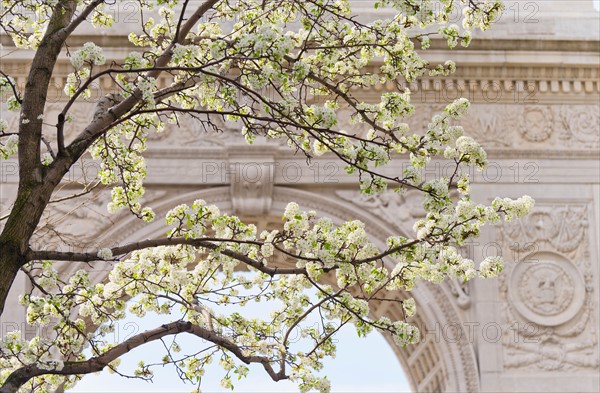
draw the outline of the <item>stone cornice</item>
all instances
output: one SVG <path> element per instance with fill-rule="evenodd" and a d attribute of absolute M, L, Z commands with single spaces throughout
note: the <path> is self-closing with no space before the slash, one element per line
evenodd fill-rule
<path fill-rule="evenodd" d="M 447 102 L 462 96 L 476 102 L 557 103 L 563 102 L 578 103 L 597 103 L 600 98 L 600 41 L 597 37 L 588 39 L 569 40 L 558 38 L 534 39 L 515 39 L 506 37 L 474 39 L 469 49 L 458 47 L 450 51 L 442 40 L 433 38 L 431 49 L 423 52 L 423 56 L 433 64 L 451 59 L 457 63 L 457 72 L 447 77 L 422 77 L 418 82 L 405 84 L 413 92 L 415 102 Z M 128 52 L 135 49 L 127 40 L 125 35 L 79 35 L 70 38 L 69 46 L 73 49 L 88 41 L 93 41 L 104 47 L 108 65 L 112 60 L 121 59 Z M 2 57 L 2 69 L 15 77 L 19 85 L 24 86 L 32 52 L 23 50 L 12 50 L 8 37 L 0 36 L 6 54 Z M 62 93 L 66 77 L 73 70 L 64 54 L 57 65 L 52 83 L 57 101 L 66 99 Z M 366 97 L 396 88 L 393 83 L 389 83 L 360 91 Z M 92 95 L 100 96 L 110 92 L 113 87 L 111 79 L 105 77 Z M 169 83 L 168 78 L 159 78 L 159 84 Z M 378 64 L 373 64 L 374 72 Z"/>
<path fill-rule="evenodd" d="M 571 40 L 552 37 L 544 39 L 536 39 L 512 37 L 491 37 L 482 36 L 473 40 L 468 48 L 460 50 L 467 51 L 511 51 L 528 52 L 532 51 L 541 52 L 553 51 L 566 52 L 600 52 L 600 41 L 595 37 L 590 37 L 590 39 L 581 39 Z M 132 50 L 136 48 L 129 41 L 127 35 L 117 35 L 96 34 L 92 35 L 72 35 L 67 42 L 70 47 L 75 48 L 83 45 L 83 43 L 92 41 L 104 48 L 111 49 L 125 50 L 128 49 Z M 445 40 L 436 38 L 431 39 L 430 51 L 437 50 L 448 50 L 447 43 Z M 0 42 L 6 50 L 10 51 L 15 48 L 11 38 L 5 35 L 0 35 Z"/>
<path fill-rule="evenodd" d="M 518 64 L 503 62 L 491 62 L 487 64 L 470 64 L 454 57 L 459 65 L 456 72 L 450 76 L 433 78 L 425 76 L 416 82 L 404 84 L 413 92 L 413 102 L 446 103 L 460 97 L 465 97 L 475 102 L 498 103 L 559 103 L 563 102 L 578 103 L 597 103 L 600 97 L 600 68 L 598 64 L 600 57 L 596 58 L 595 65 L 591 56 L 582 64 Z M 61 91 L 66 81 L 66 75 L 71 71 L 70 64 L 62 60 L 57 66 L 55 74 L 52 79 L 49 97 L 54 101 L 64 101 L 68 98 Z M 1 69 L 15 78 L 19 86 L 24 86 L 28 69 L 30 65 L 28 60 L 20 60 L 4 59 Z M 107 77 L 101 79 L 99 84 L 92 89 L 92 97 L 99 97 L 114 91 L 114 85 L 111 79 Z M 396 88 L 392 82 L 385 85 L 378 85 L 370 89 L 355 89 L 356 92 L 366 97 L 379 95 L 384 91 L 390 91 Z M 170 83 L 167 77 L 160 77 L 159 85 Z"/>

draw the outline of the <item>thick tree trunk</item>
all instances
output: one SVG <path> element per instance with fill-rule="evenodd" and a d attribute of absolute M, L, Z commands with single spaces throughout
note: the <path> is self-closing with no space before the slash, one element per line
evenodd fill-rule
<path fill-rule="evenodd" d="M 76 4 L 74 0 L 58 2 L 55 7 L 44 36 L 35 54 L 28 77 L 21 107 L 21 118 L 25 120 L 19 124 L 19 144 L 18 148 L 19 166 L 19 187 L 15 203 L 0 237 L 0 316 L 4 310 L 7 295 L 19 269 L 25 261 L 25 256 L 29 248 L 29 242 L 53 191 L 60 179 L 50 179 L 44 178 L 45 167 L 40 163 L 40 147 L 42 131 L 42 115 L 45 107 L 49 83 L 58 56 L 68 34 L 65 28 L 69 23 L 75 12 Z"/>
<path fill-rule="evenodd" d="M 4 307 L 9 292 L 13 282 L 19 270 L 20 263 L 18 258 L 19 254 L 14 245 L 4 243 L 0 240 L 0 315 L 3 315 Z"/>
<path fill-rule="evenodd" d="M 54 188 L 51 184 L 47 184 L 40 187 L 34 188 L 30 192 L 19 190 L 17 198 L 13 208 L 0 237 L 0 315 L 2 315 L 8 294 L 11 286 L 21 266 L 27 261 L 26 256 L 29 250 L 29 242 L 48 203 L 50 197 Z"/>

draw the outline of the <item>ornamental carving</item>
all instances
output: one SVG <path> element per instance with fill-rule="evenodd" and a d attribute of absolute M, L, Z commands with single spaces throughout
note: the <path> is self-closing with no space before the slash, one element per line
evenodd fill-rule
<path fill-rule="evenodd" d="M 526 301 L 526 304 L 530 310 L 539 315 L 546 316 L 550 316 L 562 313 L 572 303 L 574 283 L 573 276 L 568 275 L 564 269 L 551 263 L 546 264 L 528 269 L 522 277 L 518 285 L 520 297 Z"/>
<path fill-rule="evenodd" d="M 502 316 L 504 320 L 503 335 L 503 362 L 505 368 L 556 371 L 567 371 L 583 368 L 599 368 L 594 299 L 594 279 L 589 249 L 588 206 L 583 204 L 537 206 L 532 214 L 520 223 L 507 223 L 499 229 L 499 240 L 506 257 L 505 273 L 499 277 L 500 296 L 502 301 Z"/>
<path fill-rule="evenodd" d="M 509 298 L 516 311 L 524 318 L 539 325 L 550 326 L 557 326 L 569 321 L 579 313 L 584 305 L 585 295 L 585 284 L 583 276 L 571 262 L 557 254 L 545 252 L 536 254 L 528 260 L 517 264 L 513 269 L 508 287 Z"/>
<path fill-rule="evenodd" d="M 383 220 L 397 230 L 404 231 L 404 233 L 413 233 L 412 229 L 415 219 L 420 218 L 425 216 L 425 212 L 421 204 L 422 198 L 419 192 L 408 191 L 404 193 L 400 193 L 388 190 L 381 194 L 372 196 L 365 196 L 354 190 L 342 190 L 336 191 L 336 195 L 345 200 L 354 204 L 362 209 L 366 209 L 370 213 Z"/>
<path fill-rule="evenodd" d="M 479 371 L 479 366 L 476 360 L 472 345 L 464 345 L 464 342 L 452 340 L 441 340 L 448 346 L 448 350 L 442 355 L 448 358 L 454 357 L 454 361 L 451 361 L 452 367 L 459 368 L 456 375 L 462 380 L 456 381 L 459 389 L 449 386 L 441 391 L 453 391 L 476 392 L 480 392 Z M 433 303 L 439 306 L 439 311 L 446 326 L 464 326 L 459 316 L 453 310 L 448 301 L 448 297 L 442 286 L 434 285 L 428 283 L 427 286 L 433 298 Z M 462 331 L 462 337 L 466 337 L 468 332 Z M 429 391 L 424 389 L 418 389 L 418 391 Z"/>
<path fill-rule="evenodd" d="M 561 252 L 568 253 L 574 251 L 581 243 L 588 227 L 587 210 L 587 205 L 562 205 L 564 206 L 541 207 L 536 209 L 523 219 L 505 224 L 502 229 L 502 234 L 508 246 L 513 250 L 528 252 L 533 251 L 532 247 L 538 247 L 543 243 L 547 243 L 551 247 Z"/>
<path fill-rule="evenodd" d="M 455 300 L 458 307 L 463 310 L 467 310 L 471 306 L 472 302 L 470 295 L 469 282 L 462 282 L 458 279 L 451 279 L 444 281 L 444 285 L 446 285 L 451 294 L 455 297 Z"/>
<path fill-rule="evenodd" d="M 508 121 L 513 119 L 507 119 L 493 110 L 480 106 L 473 106 L 461 121 L 461 125 L 464 127 L 466 135 L 471 135 L 484 146 L 497 147 L 509 147 L 512 143 L 512 139 L 506 136 L 513 128 L 506 124 L 503 124 L 503 120 Z M 500 110 L 503 106 L 495 105 Z"/>
<path fill-rule="evenodd" d="M 599 148 L 600 144 L 600 110 L 597 105 L 521 105 L 499 104 L 474 104 L 460 123 L 465 129 L 465 133 L 472 136 L 486 147 L 495 148 L 541 148 L 540 144 L 559 150 L 582 148 L 587 149 Z"/>
<path fill-rule="evenodd" d="M 600 148 L 600 108 L 596 105 L 530 105 L 495 103 L 474 104 L 460 122 L 465 129 L 466 134 L 472 136 L 486 147 L 502 149 L 553 149 L 559 151 L 584 149 L 585 150 Z M 179 118 L 177 124 L 167 124 L 162 132 L 150 132 L 148 138 L 153 148 L 170 148 L 174 146 L 199 147 L 225 147 L 231 144 L 245 144 L 244 139 L 240 132 L 241 126 L 238 122 L 228 121 L 219 116 L 196 118 L 184 113 Z M 433 115 L 442 111 L 443 105 L 439 104 L 417 103 L 415 113 L 404 120 L 411 126 L 411 131 L 420 134 L 425 130 Z M 81 126 L 90 120 L 94 109 L 93 103 L 74 106 L 69 113 L 73 119 L 65 124 L 65 134 L 67 141 L 81 132 Z M 57 116 L 64 106 L 62 102 L 52 102 L 46 108 L 44 132 L 49 140 L 54 140 L 56 131 L 55 126 Z M 348 108 L 342 108 L 338 113 L 339 128 L 354 133 L 366 129 L 362 123 L 356 123 L 350 120 L 352 111 Z M 15 130 L 18 126 L 18 114 L 2 109 L 3 118 L 8 122 L 8 130 Z M 285 144 L 284 139 L 271 141 L 275 144 Z"/>
<path fill-rule="evenodd" d="M 597 148 L 600 146 L 600 109 L 597 104 L 587 106 L 562 106 L 558 114 L 559 123 L 562 129 L 559 138 L 569 146 L 581 145 L 586 147 Z"/>
<path fill-rule="evenodd" d="M 231 199 L 234 211 L 237 214 L 251 216 L 258 216 L 267 214 L 271 209 L 274 179 L 274 173 L 275 163 L 273 157 L 265 157 L 261 158 L 261 162 L 257 162 L 244 156 L 231 156 L 229 163 L 229 175 Z"/>
<path fill-rule="evenodd" d="M 553 123 L 554 125 L 553 113 L 549 106 L 526 106 L 519 118 L 519 126 L 518 130 L 523 138 L 531 142 L 543 142 L 550 138 L 554 130 Z"/>

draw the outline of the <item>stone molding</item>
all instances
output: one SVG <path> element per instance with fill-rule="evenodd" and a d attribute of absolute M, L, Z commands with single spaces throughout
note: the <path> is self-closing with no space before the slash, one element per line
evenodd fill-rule
<path fill-rule="evenodd" d="M 477 102 L 531 103 L 542 102 L 564 102 L 566 98 L 574 99 L 580 102 L 596 102 L 600 92 L 600 57 L 597 52 L 580 59 L 579 63 L 570 64 L 563 62 L 557 65 L 551 63 L 557 62 L 563 54 L 558 53 L 556 59 L 550 59 L 549 63 L 536 64 L 533 59 L 522 65 L 514 64 L 510 61 L 502 60 L 503 64 L 497 64 L 494 60 L 487 64 L 469 64 L 469 59 L 461 59 L 460 51 L 446 54 L 439 54 L 434 57 L 454 59 L 458 63 L 457 72 L 447 77 L 423 77 L 417 82 L 400 84 L 412 91 L 415 102 L 440 96 L 444 99 L 438 102 L 452 101 L 448 97 L 465 97 Z M 66 76 L 73 70 L 69 63 L 61 60 L 57 65 L 53 76 L 50 81 L 49 102 L 66 102 L 67 98 L 63 92 Z M 8 57 L 3 60 L 3 70 L 14 77 L 18 86 L 24 87 L 30 63 L 30 59 L 12 59 Z M 90 102 L 94 102 L 104 95 L 114 92 L 114 86 L 111 78 L 102 78 L 92 85 Z M 389 82 L 385 84 L 379 84 L 370 89 L 353 89 L 355 93 L 363 95 L 367 97 L 397 89 L 396 84 Z M 166 86 L 173 79 L 168 76 L 159 76 L 157 86 Z M 464 52 L 481 63 L 481 57 L 489 57 L 489 53 L 476 53 Z M 515 54 L 514 61 L 518 61 L 520 54 Z M 504 58 L 506 54 L 496 55 Z M 100 66 L 97 71 L 103 70 Z"/>
<path fill-rule="evenodd" d="M 460 123 L 465 129 L 465 133 L 472 136 L 481 143 L 495 159 L 523 156 L 529 158 L 563 158 L 570 159 L 597 158 L 600 148 L 600 109 L 598 105 L 530 104 L 526 105 L 510 104 L 474 104 Z M 257 176 L 264 174 L 276 178 L 282 169 L 273 160 L 277 161 L 284 156 L 289 157 L 289 148 L 281 145 L 282 141 L 276 140 L 267 143 L 259 139 L 251 149 L 244 149 L 247 145 L 236 124 L 223 123 L 218 120 L 211 121 L 223 131 L 217 132 L 196 120 L 184 116 L 181 120 L 181 126 L 169 125 L 160 133 L 150 133 L 147 157 L 169 157 L 172 151 L 177 159 L 197 157 L 200 151 L 205 158 L 207 152 L 213 157 L 220 157 L 233 165 L 233 160 L 249 161 L 239 155 L 261 156 L 268 149 L 268 156 L 259 158 L 264 165 L 273 162 L 272 171 L 266 167 Z M 416 104 L 416 113 L 406 120 L 413 131 L 418 132 L 426 128 L 432 117 L 441 111 L 441 104 Z M 75 120 L 65 125 L 65 135 L 67 142 L 81 132 L 80 125 L 91 119 L 92 104 L 75 106 L 71 112 Z M 351 113 L 349 109 L 341 109 L 338 115 L 340 127 L 349 132 L 361 132 L 360 128 L 349 121 Z M 2 110 L 3 117 L 8 123 L 9 130 L 17 127 L 18 114 Z M 49 123 L 60 112 L 61 104 L 49 103 L 46 112 Z M 237 175 L 235 166 L 218 171 L 219 176 Z M 53 139 L 55 132 L 48 126 L 44 129 L 49 140 Z M 334 168 L 323 168 L 321 175 L 333 174 Z M 304 157 L 297 157 L 295 161 L 304 163 Z M 245 171 L 249 170 L 247 166 L 238 166 Z M 169 169 L 161 167 L 157 173 Z"/>

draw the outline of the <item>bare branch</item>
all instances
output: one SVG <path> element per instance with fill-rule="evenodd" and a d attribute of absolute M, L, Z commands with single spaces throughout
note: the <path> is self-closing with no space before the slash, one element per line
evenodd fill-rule
<path fill-rule="evenodd" d="M 93 120 L 85 129 L 70 145 L 66 150 L 67 157 L 60 164 L 55 166 L 53 177 L 62 177 L 66 172 L 74 160 L 78 159 L 97 137 L 109 127 L 111 123 L 123 116 L 138 104 L 142 98 L 140 90 L 136 90 L 133 94 L 106 112 L 105 115 Z M 176 44 L 180 44 L 185 38 L 187 34 L 206 12 L 207 12 L 216 4 L 218 0 L 208 0 L 201 4 L 196 10 L 181 27 L 178 32 L 177 40 L 173 40 L 167 49 L 155 61 L 155 69 L 149 71 L 145 76 L 155 78 L 162 72 L 161 68 L 166 66 L 172 57 L 172 51 Z"/>
<path fill-rule="evenodd" d="M 228 243 L 247 244 L 252 244 L 260 247 L 265 242 L 255 241 L 245 241 L 233 239 L 215 238 L 203 238 L 199 239 L 183 238 L 162 238 L 164 239 L 147 240 L 113 248 L 111 250 L 112 254 L 116 257 L 128 254 L 134 251 L 155 247 L 166 246 L 187 245 L 212 250 L 217 250 L 224 255 L 237 260 L 262 272 L 271 276 L 280 275 L 291 275 L 295 274 L 308 275 L 306 268 L 288 268 L 270 267 L 265 265 L 261 262 L 251 258 L 246 255 L 227 249 L 221 249 L 222 245 Z M 33 260 L 51 260 L 60 261 L 83 262 L 101 261 L 102 259 L 98 256 L 98 252 L 76 253 L 72 252 L 52 251 L 45 251 L 29 250 L 23 264 Z M 380 260 L 405 248 L 410 247 L 423 241 L 421 240 L 414 240 L 407 243 L 387 250 L 375 256 L 369 258 L 352 260 L 350 263 L 355 264 L 362 264 Z M 319 260 L 314 258 L 305 258 L 300 255 L 294 255 L 287 252 L 285 254 L 296 258 L 319 262 Z M 323 269 L 324 273 L 337 269 L 337 265 L 332 267 Z M 284 251 L 278 247 L 277 250 L 281 252 Z"/>
<path fill-rule="evenodd" d="M 153 247 L 183 245 L 190 245 L 196 247 L 212 250 L 217 250 L 220 246 L 212 242 L 225 242 L 241 243 L 233 239 L 222 239 L 210 238 L 196 239 L 174 238 L 163 238 L 165 239 L 147 240 L 111 249 L 112 254 L 116 256 L 125 255 L 134 251 Z M 27 259 L 24 263 L 34 260 L 50 260 L 80 262 L 89 262 L 103 260 L 98 257 L 97 252 L 80 253 L 53 251 L 35 251 L 31 250 L 27 255 Z M 306 269 L 300 268 L 271 268 L 245 255 L 229 250 L 219 250 L 224 255 L 233 258 L 253 267 L 262 272 L 273 276 L 277 274 L 306 274 Z M 259 242 L 253 242 L 251 243 L 262 244 Z"/>
<path fill-rule="evenodd" d="M 226 337 L 186 321 L 176 321 L 136 335 L 113 347 L 102 354 L 84 361 L 65 362 L 61 369 L 49 370 L 41 368 L 34 364 L 22 367 L 11 373 L 0 389 L 0 393 L 14 393 L 29 380 L 37 376 L 46 375 L 82 375 L 101 371 L 110 363 L 134 349 L 147 343 L 155 341 L 167 336 L 187 333 L 212 342 L 234 354 L 238 359 L 247 364 L 260 363 L 274 381 L 282 380 L 289 378 L 283 371 L 275 371 L 271 364 L 272 360 L 263 356 L 246 356 L 237 345 Z"/>
<path fill-rule="evenodd" d="M 16 86 L 11 79 L 9 75 L 4 72 L 0 70 L 0 75 L 4 76 L 7 82 L 10 86 L 13 92 L 13 94 L 18 103 L 21 104 L 22 102 L 22 100 L 19 94 L 18 90 Z"/>

